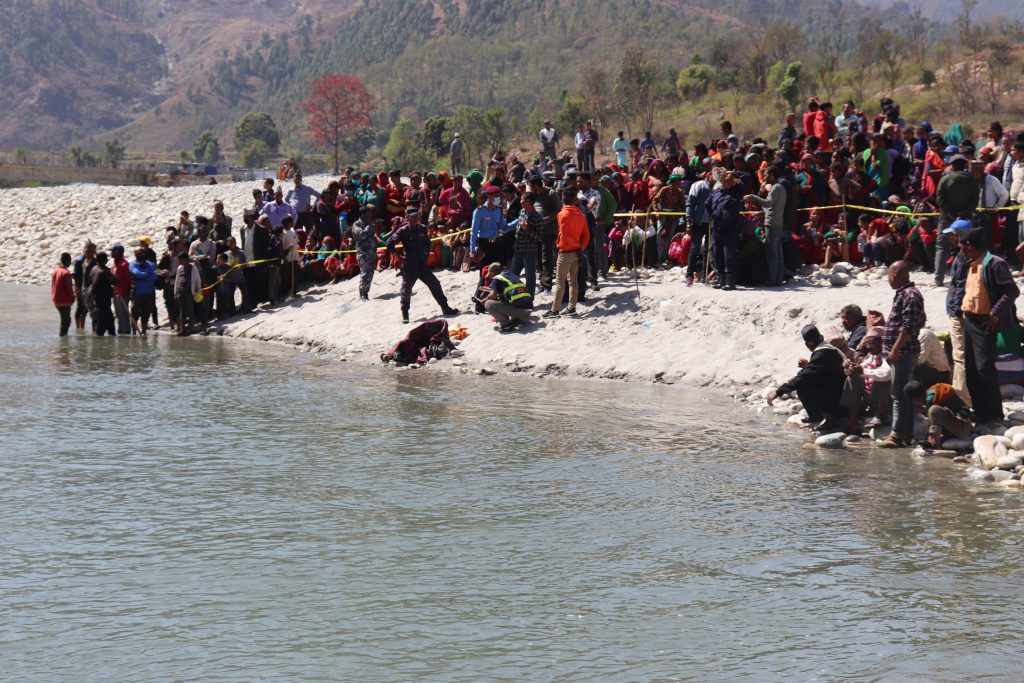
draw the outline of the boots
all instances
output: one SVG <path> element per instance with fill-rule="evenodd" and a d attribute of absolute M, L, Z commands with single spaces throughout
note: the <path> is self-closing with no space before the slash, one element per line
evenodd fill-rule
<path fill-rule="evenodd" d="M 459 309 L 447 305 L 442 308 L 442 314 L 446 316 L 451 315 L 455 315 L 459 313 Z"/>
<path fill-rule="evenodd" d="M 736 289 L 736 274 L 725 274 L 725 285 L 722 287 L 723 291 L 732 291 Z"/>
<path fill-rule="evenodd" d="M 409 310 L 406 306 L 401 309 L 402 317 L 402 321 L 405 325 L 409 323 Z"/>

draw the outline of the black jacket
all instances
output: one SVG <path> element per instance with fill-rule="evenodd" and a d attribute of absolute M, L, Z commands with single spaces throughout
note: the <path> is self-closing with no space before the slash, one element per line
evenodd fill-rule
<path fill-rule="evenodd" d="M 776 392 L 779 396 L 799 391 L 809 391 L 821 394 L 826 404 L 833 405 L 839 401 L 845 381 L 845 376 L 843 365 L 845 358 L 838 350 L 828 344 L 822 343 L 813 352 L 806 367 L 802 368 L 796 376 L 779 387 Z"/>

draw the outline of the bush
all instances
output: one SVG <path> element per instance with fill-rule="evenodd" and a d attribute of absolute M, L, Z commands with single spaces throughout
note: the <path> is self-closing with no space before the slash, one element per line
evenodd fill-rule
<path fill-rule="evenodd" d="M 253 168 L 263 168 L 271 152 L 266 143 L 261 140 L 255 140 L 242 149 L 239 155 L 239 161 L 242 166 Z"/>

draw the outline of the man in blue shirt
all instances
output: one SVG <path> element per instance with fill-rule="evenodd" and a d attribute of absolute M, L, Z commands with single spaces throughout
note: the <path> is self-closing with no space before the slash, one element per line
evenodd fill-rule
<path fill-rule="evenodd" d="M 496 261 L 506 264 L 507 260 L 501 252 L 498 237 L 509 229 L 501 205 L 500 188 L 489 184 L 485 190 L 487 198 L 486 202 L 475 209 L 472 216 L 470 238 L 470 252 L 480 256 L 479 263 L 488 263 Z"/>
<path fill-rule="evenodd" d="M 314 231 L 316 224 L 314 211 L 316 203 L 320 196 L 319 192 L 302 183 L 302 176 L 299 172 L 294 175 L 294 188 L 288 191 L 286 200 L 293 208 L 297 215 L 295 226 L 296 230 L 302 230 L 308 235 Z"/>
<path fill-rule="evenodd" d="M 290 216 L 292 220 L 293 225 L 297 222 L 298 216 L 296 210 L 289 204 L 284 202 L 282 190 L 279 186 L 275 191 L 273 201 L 264 204 L 261 210 L 261 215 L 267 216 L 270 220 L 272 228 L 280 227 L 285 216 Z"/>

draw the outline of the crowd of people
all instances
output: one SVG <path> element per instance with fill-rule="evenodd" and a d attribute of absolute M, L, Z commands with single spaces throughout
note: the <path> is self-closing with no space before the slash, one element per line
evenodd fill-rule
<path fill-rule="evenodd" d="M 910 279 L 910 263 L 898 260 L 889 267 L 886 275 L 895 295 L 889 315 L 852 304 L 843 308 L 839 315 L 842 333 L 826 338 L 814 324 L 802 329 L 803 341 L 812 356 L 799 362 L 800 372 L 768 395 L 769 406 L 779 397 L 795 393 L 806 412 L 805 424 L 822 433 L 842 432 L 859 435 L 869 427 L 890 423 L 892 432 L 879 444 L 884 447 L 905 447 L 915 442 L 914 416 L 919 410 L 928 416 L 927 446 L 939 448 L 944 440 L 966 437 L 976 425 L 988 429 L 1001 424 L 1004 418 L 996 359 L 998 353 L 1020 353 L 1020 325 L 1014 304 L 1020 293 L 1006 261 L 988 251 L 983 230 L 959 219 L 945 230 L 957 252 L 953 260 L 946 302 L 949 327 L 949 353 L 937 350 L 937 336 L 925 327 L 926 319 L 923 296 Z"/>
<path fill-rule="evenodd" d="M 659 144 L 649 132 L 631 141 L 620 131 L 601 160 L 594 123 L 583 122 L 572 136 L 573 148 L 559 150 L 561 135 L 546 120 L 535 155 L 495 152 L 484 167 L 463 173 L 466 147 L 457 133 L 450 147 L 450 172 L 384 170 L 372 175 L 349 168 L 319 191 L 305 184 L 297 163 L 287 159 L 278 178 L 255 189 L 237 227 L 218 201 L 208 216 L 182 215 L 163 235 L 161 256 L 148 236 L 138 238 L 131 264 L 121 244 L 99 254 L 91 242 L 75 260 L 65 253 L 53 275 L 53 299 L 61 314 L 61 334 L 66 334 L 73 318 L 80 329 L 90 313 L 96 334 L 144 334 L 157 323 L 156 293 L 162 292 L 168 325 L 185 336 L 201 326 L 290 297 L 307 284 L 358 277 L 359 296 L 369 298 L 375 272 L 394 268 L 402 275 L 401 315 L 408 323 L 411 288 L 422 280 L 445 315 L 456 314 L 433 271 L 442 268 L 475 273 L 479 289 L 469 304 L 494 316 L 502 332 L 529 323 L 539 293 L 552 294 L 544 317 L 572 316 L 611 273 L 677 265 L 685 268 L 687 287 L 701 282 L 728 292 L 740 286 L 779 286 L 807 264 L 886 267 L 906 310 L 917 310 L 920 294 L 908 281 L 912 267 L 929 273 L 939 287 L 947 282 L 954 360 L 962 371 L 951 378 L 954 393 L 984 422 L 1001 419 L 1001 408 L 992 395 L 996 335 L 1017 327 L 1012 269 L 1019 268 L 1024 251 L 1019 228 L 1024 218 L 1024 136 L 992 122 L 976 142 L 956 123 L 942 134 L 925 121 L 909 125 L 889 98 L 870 116 L 848 101 L 836 112 L 831 103 L 811 99 L 803 115 L 788 114 L 777 140 L 741 139 L 726 120 L 717 138 L 687 148 L 673 128 Z M 839 343 L 808 331 L 805 340 L 815 353 L 799 376 L 778 390 L 799 393 L 814 423 L 855 430 L 866 409 L 876 419 L 890 418 L 879 388 L 891 383 L 893 444 L 907 441 L 908 390 L 918 354 L 918 328 L 925 322 L 895 308 L 876 334 Z"/>

